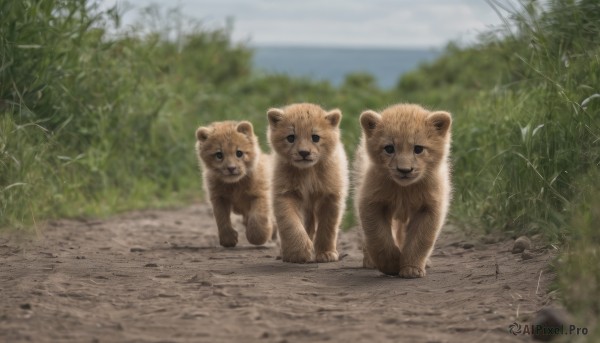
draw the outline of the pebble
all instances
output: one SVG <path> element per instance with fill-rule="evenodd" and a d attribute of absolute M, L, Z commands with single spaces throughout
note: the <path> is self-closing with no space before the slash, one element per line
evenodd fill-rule
<path fill-rule="evenodd" d="M 533 325 L 539 325 L 545 328 L 568 328 L 569 326 L 568 314 L 564 310 L 556 308 L 547 307 L 540 310 L 536 315 L 533 321 Z M 550 341 L 562 335 L 560 334 L 556 335 L 552 335 L 542 334 L 543 332 L 538 333 L 534 331 L 534 335 L 533 336 L 534 340 L 545 341 Z"/>
<path fill-rule="evenodd" d="M 530 253 L 526 251 L 524 251 L 521 256 L 522 260 L 529 260 L 533 258 L 534 256 Z"/>
<path fill-rule="evenodd" d="M 531 248 L 531 242 L 529 238 L 525 236 L 521 236 L 515 240 L 512 250 L 512 254 L 522 253 L 522 252 Z"/>
<path fill-rule="evenodd" d="M 498 239 L 496 237 L 490 236 L 485 236 L 480 240 L 485 244 L 493 244 L 498 242 Z"/>

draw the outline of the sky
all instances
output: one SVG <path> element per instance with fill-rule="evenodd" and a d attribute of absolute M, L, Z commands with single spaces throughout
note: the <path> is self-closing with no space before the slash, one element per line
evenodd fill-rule
<path fill-rule="evenodd" d="M 444 46 L 450 40 L 468 43 L 474 40 L 478 33 L 487 31 L 490 27 L 498 27 L 503 22 L 486 0 L 293 0 L 177 0 L 161 6 L 167 8 L 178 6 L 186 16 L 200 20 L 205 27 L 222 27 L 228 18 L 233 18 L 234 27 L 231 38 L 236 42 L 243 42 L 259 46 L 317 46 L 423 48 L 435 48 Z M 102 7 L 108 7 L 117 4 L 124 8 L 130 8 L 126 13 L 124 20 L 125 25 L 133 23 L 140 9 L 151 4 L 163 4 L 168 3 L 154 0 L 101 0 Z"/>

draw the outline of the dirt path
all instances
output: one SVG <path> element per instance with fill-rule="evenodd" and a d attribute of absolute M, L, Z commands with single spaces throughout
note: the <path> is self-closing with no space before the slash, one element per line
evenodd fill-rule
<path fill-rule="evenodd" d="M 514 336 L 507 331 L 514 320 L 525 322 L 548 300 L 547 288 L 552 278 L 546 267 L 552 255 L 544 250 L 532 250 L 533 258 L 523 261 L 520 255 L 511 255 L 512 242 L 485 244 L 475 240 L 473 249 L 450 227 L 444 229 L 432 258 L 433 265 L 426 278 L 411 280 L 383 276 L 378 271 L 361 269 L 361 258 L 353 231 L 341 234 L 338 249 L 344 258 L 339 263 L 296 265 L 276 260 L 279 250 L 274 244 L 259 248 L 250 246 L 241 233 L 240 245 L 232 250 L 219 247 L 214 223 L 207 205 L 198 205 L 178 210 L 133 212 L 105 221 L 83 221 L 63 220 L 48 223 L 36 238 L 20 239 L 0 236 L 0 342 L 260 342 L 510 342 L 530 339 L 526 336 Z"/>

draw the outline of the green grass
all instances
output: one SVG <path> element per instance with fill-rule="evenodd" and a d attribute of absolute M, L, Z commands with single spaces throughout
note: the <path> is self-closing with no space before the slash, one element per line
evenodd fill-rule
<path fill-rule="evenodd" d="M 451 44 L 441 58 L 403 77 L 398 84 L 397 91 L 411 100 L 449 109 L 454 113 L 453 146 L 455 197 L 451 214 L 461 225 L 512 235 L 542 233 L 548 242 L 558 243 L 561 248 L 560 262 L 557 266 L 559 288 L 565 304 L 581 323 L 585 323 L 590 329 L 589 341 L 596 341 L 600 335 L 597 324 L 599 309 L 596 299 L 600 298 L 598 258 L 598 182 L 600 159 L 600 86 L 600 4 L 595 1 L 578 1 L 557 0 L 548 2 L 547 11 L 542 11 L 532 0 L 510 15 L 511 28 L 502 35 L 483 35 L 474 47 L 460 48 Z"/>
<path fill-rule="evenodd" d="M 563 247 L 563 252 L 558 262 L 559 286 L 565 304 L 570 311 L 575 314 L 580 325 L 588 328 L 590 332 L 590 340 L 600 337 L 600 328 L 598 324 L 600 316 L 600 299 L 599 295 L 600 283 L 600 232 L 597 227 L 600 220 L 600 188 L 596 183 L 600 177 L 600 173 L 597 169 L 581 180 L 578 195 L 573 199 L 572 214 L 569 225 L 569 236 Z"/>
<path fill-rule="evenodd" d="M 477 45 L 462 50 L 451 44 L 442 58 L 413 72 L 400 80 L 397 91 L 413 100 L 447 108 L 453 112 L 455 118 L 453 151 L 455 192 L 454 214 L 460 218 L 477 218 L 476 224 L 484 226 L 488 230 L 510 231 L 514 234 L 542 232 L 550 240 L 557 241 L 566 233 L 571 199 L 577 192 L 572 183 L 600 164 L 600 151 L 598 141 L 600 134 L 599 99 L 591 100 L 586 108 L 581 105 L 584 100 L 600 91 L 600 67 L 598 37 L 600 30 L 600 7 L 594 1 L 550 1 L 548 12 L 542 12 L 531 3 L 525 4 L 522 11 L 511 14 L 515 28 L 500 37 L 485 34 Z"/>
<path fill-rule="evenodd" d="M 593 0 L 550 0 L 544 10 L 534 1 L 524 2 L 505 18 L 510 25 L 481 35 L 477 43 L 463 48 L 450 42 L 441 57 L 403 76 L 393 90 L 379 90 L 370 74 L 349 74 L 342 86 L 281 75 L 262 75 L 252 71 L 252 49 L 230 42 L 231 26 L 209 30 L 184 18 L 178 10 L 164 11 L 155 7 L 147 9 L 142 23 L 131 29 L 119 28 L 120 14 L 116 9 L 100 12 L 91 1 L 9 0 L 0 3 L 0 209 L 0 227 L 26 229 L 51 217 L 102 216 L 129 209 L 189 203 L 201 196 L 200 180 L 193 148 L 195 127 L 217 120 L 244 118 L 253 122 L 265 149 L 266 109 L 304 100 L 343 110 L 343 139 L 350 156 L 360 134 L 358 115 L 367 108 L 379 110 L 398 102 L 417 102 L 433 109 L 449 110 L 454 114 L 453 153 L 455 197 L 451 212 L 452 220 L 468 228 L 510 235 L 542 233 L 547 240 L 564 247 L 558 274 L 563 297 L 570 310 L 587 318 L 598 318 L 598 304 L 585 299 L 598 299 L 597 237 L 593 225 L 598 222 L 597 173 L 600 162 L 600 96 L 600 25 L 600 4 Z M 353 225 L 350 212 L 343 225 Z M 489 0 L 496 9 L 503 3 Z"/>

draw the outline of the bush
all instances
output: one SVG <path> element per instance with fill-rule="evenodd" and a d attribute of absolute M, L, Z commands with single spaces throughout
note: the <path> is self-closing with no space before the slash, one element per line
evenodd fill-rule
<path fill-rule="evenodd" d="M 189 127 L 197 124 L 203 117 L 191 111 L 188 104 L 192 98 L 206 103 L 219 96 L 215 89 L 246 76 L 251 68 L 249 50 L 229 43 L 229 28 L 189 32 L 184 38 L 183 49 L 179 52 L 171 41 L 162 39 L 167 33 L 142 35 L 135 31 L 111 36 L 106 32 L 119 23 L 119 13 L 114 9 L 103 12 L 87 1 L 40 1 L 4 1 L 0 8 L 3 19 L 0 23 L 0 53 L 2 60 L 0 79 L 0 226 L 27 226 L 39 219 L 56 216 L 99 215 L 130 208 L 189 199 L 199 187 L 193 145 L 193 132 Z"/>
<path fill-rule="evenodd" d="M 489 230 L 503 230 L 515 233 L 543 232 L 552 240 L 558 239 L 565 231 L 568 222 L 570 202 L 576 191 L 572 183 L 600 164 L 600 151 L 597 138 L 600 134 L 599 101 L 591 99 L 585 108 L 581 103 L 594 94 L 600 93 L 600 79 L 597 38 L 600 31 L 600 4 L 592 1 L 575 1 L 551 0 L 547 11 L 541 11 L 534 2 L 523 4 L 523 10 L 511 14 L 516 32 L 482 36 L 480 44 L 462 49 L 450 44 L 440 59 L 409 74 L 400 80 L 397 91 L 415 101 L 451 110 L 455 115 L 453 152 L 455 191 L 454 214 L 462 218 L 482 218 L 478 222 Z"/>

